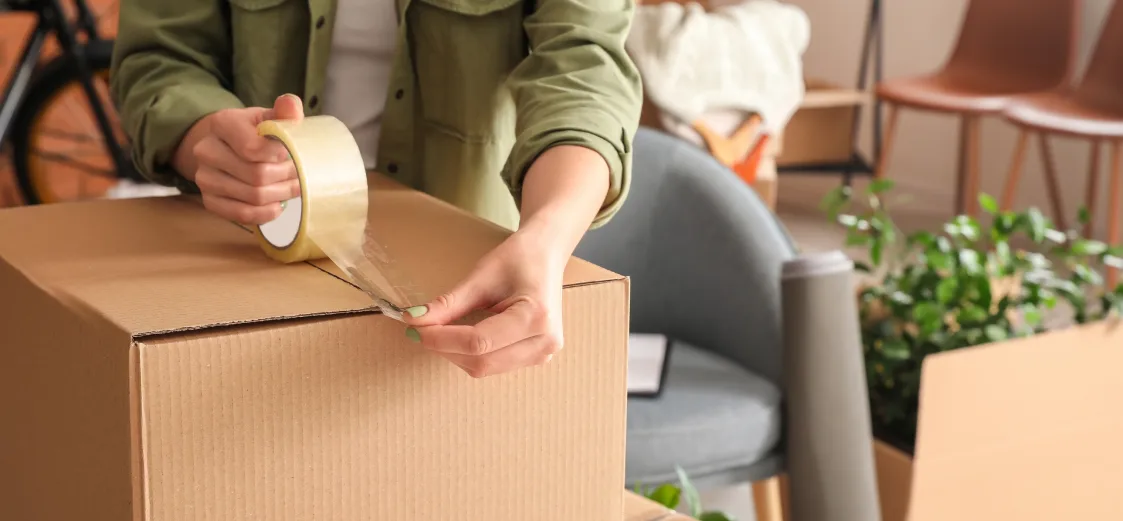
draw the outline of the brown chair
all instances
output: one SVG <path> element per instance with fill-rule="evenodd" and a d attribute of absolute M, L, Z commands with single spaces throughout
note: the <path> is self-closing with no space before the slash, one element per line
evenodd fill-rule
<path fill-rule="evenodd" d="M 892 147 L 900 107 L 957 114 L 961 116 L 961 127 L 956 211 L 974 214 L 977 209 L 976 196 L 979 186 L 979 123 L 982 116 L 1000 112 L 1012 96 L 1055 88 L 1070 83 L 1075 56 L 1080 0 L 971 0 L 961 26 L 958 40 L 950 57 L 940 70 L 929 75 L 888 80 L 878 84 L 876 91 L 878 98 L 889 105 L 886 133 L 875 173 L 875 177 L 884 177 Z"/>
<path fill-rule="evenodd" d="M 1054 134 L 1087 139 L 1091 146 L 1090 168 L 1087 181 L 1085 206 L 1094 218 L 1098 188 L 1101 143 L 1108 143 L 1112 151 L 1110 171 L 1108 217 L 1108 242 L 1114 245 L 1120 243 L 1123 224 L 1123 108 L 1123 1 L 1116 0 L 1105 22 L 1083 78 L 1078 85 L 1014 98 L 1002 114 L 1007 120 L 1019 127 L 1019 135 L 1003 195 L 1002 206 L 1008 209 L 1012 206 L 1031 134 L 1036 133 L 1039 138 L 1046 177 L 1049 181 L 1049 194 L 1053 202 L 1057 222 L 1063 226 L 1064 217 L 1057 177 L 1048 146 L 1048 134 Z M 1091 220 L 1085 227 L 1084 234 L 1091 237 L 1093 225 Z M 1113 283 L 1118 274 L 1112 269 L 1109 279 Z"/>

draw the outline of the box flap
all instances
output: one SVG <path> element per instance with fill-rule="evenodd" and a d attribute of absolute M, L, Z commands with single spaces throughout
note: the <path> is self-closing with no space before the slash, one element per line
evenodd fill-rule
<path fill-rule="evenodd" d="M 953 351 L 927 357 L 923 366 L 920 415 L 909 521 L 985 520 L 1052 521 L 1064 519 L 1123 519 L 1123 451 L 1119 448 L 1123 435 L 1123 418 L 1118 401 L 1123 394 L 1123 325 L 1118 320 L 974 348 Z"/>
<path fill-rule="evenodd" d="M 625 491 L 624 504 L 624 521 L 667 521 L 676 516 L 675 512 L 651 500 L 630 491 Z"/>
<path fill-rule="evenodd" d="M 267 259 L 248 230 L 208 213 L 193 196 L 71 203 L 10 209 L 0 212 L 0 257 L 47 291 L 94 310 L 135 336 L 278 319 L 373 310 L 371 299 L 344 280 L 329 260 L 286 265 Z M 422 292 L 434 296 L 450 289 L 469 272 L 481 256 L 505 238 L 506 232 L 424 194 L 395 185 L 379 183 L 371 193 L 371 227 Z M 575 258 L 566 269 L 567 286 L 621 278 L 616 275 Z"/>

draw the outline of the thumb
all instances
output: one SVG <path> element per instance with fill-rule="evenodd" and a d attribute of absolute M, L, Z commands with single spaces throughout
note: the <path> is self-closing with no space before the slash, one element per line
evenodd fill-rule
<path fill-rule="evenodd" d="M 486 305 L 486 295 L 474 278 L 470 278 L 451 291 L 440 296 L 426 304 L 408 308 L 403 318 L 407 324 L 414 326 L 445 325 L 455 322 L 476 309 Z"/>
<path fill-rule="evenodd" d="M 274 120 L 302 120 L 304 116 L 302 102 L 298 96 L 291 94 L 284 94 L 276 99 L 273 107 L 266 115 L 265 119 Z"/>

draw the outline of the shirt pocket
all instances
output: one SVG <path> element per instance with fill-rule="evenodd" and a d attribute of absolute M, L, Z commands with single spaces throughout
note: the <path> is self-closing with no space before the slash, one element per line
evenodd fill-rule
<path fill-rule="evenodd" d="M 298 93 L 303 91 L 304 59 L 307 53 L 309 30 L 307 3 L 297 0 L 230 0 L 231 62 L 234 74 L 234 91 L 247 104 L 271 106 L 274 98 L 281 93 L 288 92 Z"/>
<path fill-rule="evenodd" d="M 511 99 L 503 83 L 511 70 L 525 55 L 525 38 L 522 26 L 523 16 L 523 0 L 413 0 L 408 18 L 408 28 L 413 54 L 423 117 L 428 124 L 441 126 L 446 131 L 472 141 L 489 141 L 499 130 L 496 125 L 510 125 L 498 117 Z"/>

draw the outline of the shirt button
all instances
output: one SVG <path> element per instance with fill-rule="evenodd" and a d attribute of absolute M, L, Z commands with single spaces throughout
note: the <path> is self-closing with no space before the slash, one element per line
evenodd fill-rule
<path fill-rule="evenodd" d="M 404 94 L 404 90 L 400 89 L 398 89 L 395 93 L 395 98 L 399 100 L 403 98 Z"/>
<path fill-rule="evenodd" d="M 324 26 L 325 22 L 325 17 L 321 16 L 316 20 L 315 26 L 318 30 Z"/>
<path fill-rule="evenodd" d="M 318 104 L 318 96 L 313 95 L 310 99 L 309 102 L 309 107 L 312 108 L 316 108 Z"/>
<path fill-rule="evenodd" d="M 398 167 L 396 163 L 389 163 L 387 166 L 387 170 L 390 174 L 394 174 L 398 172 Z"/>

